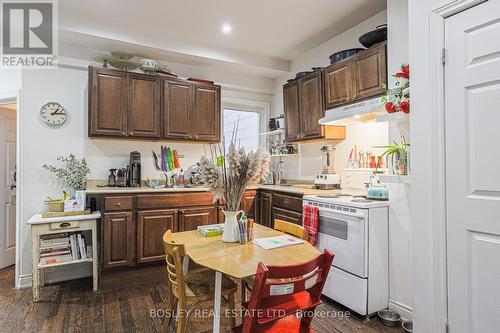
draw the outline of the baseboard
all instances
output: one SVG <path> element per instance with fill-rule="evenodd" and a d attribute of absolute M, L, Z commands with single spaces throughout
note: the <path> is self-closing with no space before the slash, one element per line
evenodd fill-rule
<path fill-rule="evenodd" d="M 389 300 L 389 309 L 393 310 L 399 313 L 404 320 L 412 320 L 412 316 L 413 310 L 412 308 L 408 306 L 393 300 Z"/>
<path fill-rule="evenodd" d="M 83 263 L 76 265 L 69 265 L 58 267 L 49 268 L 45 269 L 45 283 L 48 284 L 71 280 L 76 279 L 92 276 L 92 263 Z M 28 288 L 32 287 L 32 274 L 26 274 L 18 276 L 18 283 L 15 287 L 19 289 Z"/>

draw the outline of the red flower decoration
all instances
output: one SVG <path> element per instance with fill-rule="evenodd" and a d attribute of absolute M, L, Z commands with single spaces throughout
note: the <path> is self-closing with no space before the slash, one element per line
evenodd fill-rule
<path fill-rule="evenodd" d="M 403 72 L 399 72 L 394 75 L 398 78 L 404 78 L 409 79 L 409 73 Z"/>
<path fill-rule="evenodd" d="M 392 113 L 396 112 L 396 109 L 393 103 L 391 102 L 387 102 L 385 106 L 386 110 L 388 113 Z"/>
<path fill-rule="evenodd" d="M 405 65 L 407 66 L 403 66 L 402 70 L 404 74 L 405 72 L 408 76 L 409 78 L 409 65 Z"/>
<path fill-rule="evenodd" d="M 402 101 L 400 104 L 400 108 L 402 112 L 407 113 L 409 113 L 410 109 L 410 104 L 406 101 Z"/>

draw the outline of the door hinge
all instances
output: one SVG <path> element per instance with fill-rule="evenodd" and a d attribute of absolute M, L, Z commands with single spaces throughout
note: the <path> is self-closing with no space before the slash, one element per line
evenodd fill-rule
<path fill-rule="evenodd" d="M 448 333 L 449 333 L 449 325 L 447 324 L 445 324 L 445 332 Z"/>
<path fill-rule="evenodd" d="M 442 49 L 441 60 L 443 65 L 446 64 L 447 58 L 447 52 L 445 48 Z"/>

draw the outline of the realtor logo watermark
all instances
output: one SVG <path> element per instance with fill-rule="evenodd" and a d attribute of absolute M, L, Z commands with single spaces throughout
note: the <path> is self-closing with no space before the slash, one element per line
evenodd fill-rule
<path fill-rule="evenodd" d="M 58 38 L 57 29 L 57 0 L 33 1 L 14 1 L 0 0 L 1 8 L 1 24 L 2 28 L 1 39 L 1 60 L 0 65 L 3 67 L 20 67 L 43 68 L 52 67 L 56 66 Z"/>

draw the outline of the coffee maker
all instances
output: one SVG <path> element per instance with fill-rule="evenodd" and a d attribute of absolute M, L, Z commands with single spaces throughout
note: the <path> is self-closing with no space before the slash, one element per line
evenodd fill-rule
<path fill-rule="evenodd" d="M 139 152 L 135 151 L 134 151 L 130 153 L 130 159 L 128 176 L 129 184 L 127 184 L 131 187 L 140 187 L 141 185 L 141 156 Z"/>

